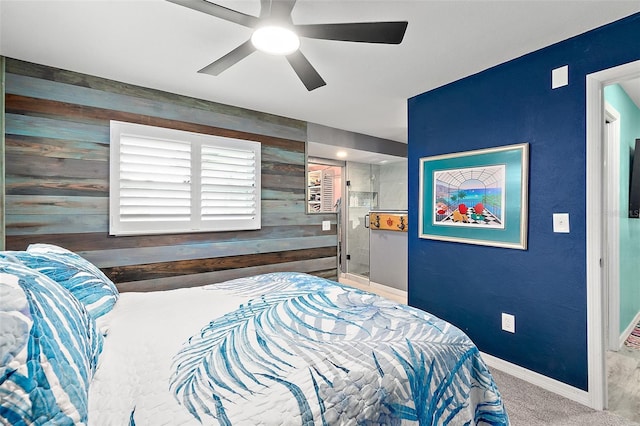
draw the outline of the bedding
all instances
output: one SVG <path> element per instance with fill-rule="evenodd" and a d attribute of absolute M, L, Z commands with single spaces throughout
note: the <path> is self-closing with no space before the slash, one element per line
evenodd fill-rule
<path fill-rule="evenodd" d="M 98 367 L 88 392 L 89 425 L 391 425 L 409 424 L 438 425 L 509 424 L 499 391 L 477 348 L 463 332 L 450 324 L 426 312 L 321 278 L 299 273 L 272 273 L 201 287 L 159 292 L 122 294 L 112 310 L 100 318 L 109 328 Z"/>
<path fill-rule="evenodd" d="M 86 308 L 92 318 L 97 319 L 111 310 L 117 300 L 119 294 L 114 284 L 94 265 L 77 254 L 61 247 L 49 244 L 32 244 L 24 251 L 10 251 L 0 252 L 0 258 L 10 261 L 18 262 L 47 276 L 70 291 Z"/>
<path fill-rule="evenodd" d="M 44 424 L 61 425 L 86 424 L 88 415 L 88 389 L 97 365 L 103 341 L 102 336 L 97 330 L 94 319 L 88 314 L 85 308 L 69 291 L 48 277 L 19 263 L 0 259 L 0 423 L 14 425 Z"/>
<path fill-rule="evenodd" d="M 300 273 L 272 273 L 201 287 L 158 292 L 118 294 L 114 285 L 95 266 L 74 253 L 55 245 L 32 245 L 24 252 L 0 252 L 0 424 L 104 425 L 375 425 L 426 424 L 432 425 L 509 424 L 499 392 L 475 345 L 459 329 L 429 314 L 332 281 Z"/>

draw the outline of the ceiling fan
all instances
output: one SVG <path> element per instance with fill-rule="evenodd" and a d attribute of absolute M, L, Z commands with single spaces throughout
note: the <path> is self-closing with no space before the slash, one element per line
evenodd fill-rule
<path fill-rule="evenodd" d="M 299 37 L 329 40 L 387 44 L 401 44 L 408 22 L 368 22 L 309 24 L 293 24 L 291 14 L 297 0 L 260 0 L 261 6 L 259 18 L 204 0 L 166 0 L 170 2 L 254 29 L 251 39 L 245 42 L 220 58 L 198 71 L 205 74 L 217 75 L 257 50 L 262 50 L 268 53 L 284 55 L 293 69 L 307 89 L 311 91 L 327 84 L 299 49 Z M 285 47 L 270 50 L 272 46 L 269 41 L 264 41 L 263 37 L 271 37 L 284 42 Z"/>

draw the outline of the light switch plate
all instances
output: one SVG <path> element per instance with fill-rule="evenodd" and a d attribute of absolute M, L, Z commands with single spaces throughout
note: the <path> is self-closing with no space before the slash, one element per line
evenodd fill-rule
<path fill-rule="evenodd" d="M 553 232 L 560 233 L 570 233 L 569 215 L 568 213 L 553 213 Z"/>
<path fill-rule="evenodd" d="M 322 221 L 322 230 L 325 231 L 329 231 L 331 229 L 331 225 L 330 221 Z"/>

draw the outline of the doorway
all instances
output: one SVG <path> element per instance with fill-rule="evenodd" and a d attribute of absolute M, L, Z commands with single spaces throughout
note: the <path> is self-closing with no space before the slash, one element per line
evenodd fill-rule
<path fill-rule="evenodd" d="M 342 194 L 342 178 L 344 166 L 344 162 L 337 161 L 329 159 L 310 157 L 307 161 L 307 183 L 306 187 L 307 213 L 318 213 L 322 214 L 339 212 L 339 207 Z"/>
<path fill-rule="evenodd" d="M 343 278 L 365 286 L 372 285 L 371 278 L 371 237 L 369 223 L 368 225 L 370 211 L 381 209 L 399 211 L 407 209 L 407 187 L 408 171 L 406 158 L 396 157 L 379 161 L 375 163 L 367 163 L 347 161 L 345 173 L 344 224 L 343 224 L 346 243 L 344 253 L 343 270 Z M 404 288 L 401 282 L 389 282 L 385 281 L 372 284 L 398 289 Z M 407 292 L 402 290 L 405 297 Z M 379 266 L 374 272 L 379 271 Z"/>
<path fill-rule="evenodd" d="M 608 318 L 607 313 L 610 309 L 607 303 L 609 294 L 604 291 L 609 277 L 604 274 L 616 266 L 610 262 L 606 239 L 612 237 L 607 234 L 606 213 L 602 207 L 604 201 L 608 201 L 604 196 L 607 179 L 603 172 L 606 156 L 603 124 L 605 120 L 604 87 L 618 82 L 640 77 L 640 61 L 634 62 L 588 75 L 586 80 L 587 94 L 586 112 L 587 116 L 587 162 L 586 166 L 587 178 L 586 186 L 587 230 L 587 257 L 586 261 L 587 273 L 587 310 L 589 405 L 593 408 L 601 410 L 607 407 L 607 373 L 605 352 L 611 343 L 611 334 L 607 334 Z"/>
<path fill-rule="evenodd" d="M 325 137 L 333 142 L 329 144 L 308 141 L 306 149 L 307 192 L 306 207 L 307 214 L 325 214 L 335 212 L 337 225 L 338 260 L 337 265 L 339 278 L 349 279 L 363 285 L 369 285 L 369 229 L 365 227 L 365 217 L 372 208 L 406 209 L 407 201 L 406 185 L 407 177 L 406 144 L 389 141 L 391 148 L 376 139 L 376 143 L 370 146 L 380 152 L 355 148 L 352 134 L 348 132 L 335 132 L 325 133 L 322 126 L 309 126 L 307 132 L 313 131 L 313 137 Z M 332 172 L 334 178 L 340 176 L 341 180 L 334 180 L 332 187 L 334 200 L 323 204 L 322 192 L 325 187 L 323 178 L 327 178 L 328 171 L 327 166 L 333 166 Z M 396 150 L 395 145 L 403 145 L 406 155 L 387 154 L 383 152 Z M 366 141 L 365 135 L 358 135 L 358 141 Z M 325 171 L 324 175 L 317 170 Z"/>
<path fill-rule="evenodd" d="M 604 154 L 603 185 L 605 200 L 603 228 L 605 232 L 603 238 L 605 260 L 603 274 L 605 292 L 604 303 L 609 312 L 605 317 L 606 342 L 605 363 L 607 375 L 607 407 L 610 411 L 635 421 L 640 421 L 640 351 L 624 344 L 626 339 L 640 319 L 640 283 L 637 279 L 640 268 L 634 269 L 633 264 L 638 262 L 640 255 L 640 243 L 637 239 L 637 234 L 640 230 L 640 222 L 630 215 L 630 194 L 632 157 L 636 139 L 640 138 L 640 99 L 633 99 L 640 96 L 640 78 L 604 87 L 604 122 L 603 140 Z"/>

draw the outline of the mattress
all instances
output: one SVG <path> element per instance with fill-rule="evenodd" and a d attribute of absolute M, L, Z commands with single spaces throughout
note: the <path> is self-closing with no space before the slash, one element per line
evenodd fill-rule
<path fill-rule="evenodd" d="M 452 325 L 426 312 L 321 278 L 299 273 L 275 273 L 234 280 L 202 287 L 147 293 L 122 293 L 111 311 L 96 321 L 104 337 L 102 352 L 88 392 L 88 425 L 385 425 L 416 424 L 432 425 L 509 424 L 499 392 L 475 345 L 464 333 Z"/>

